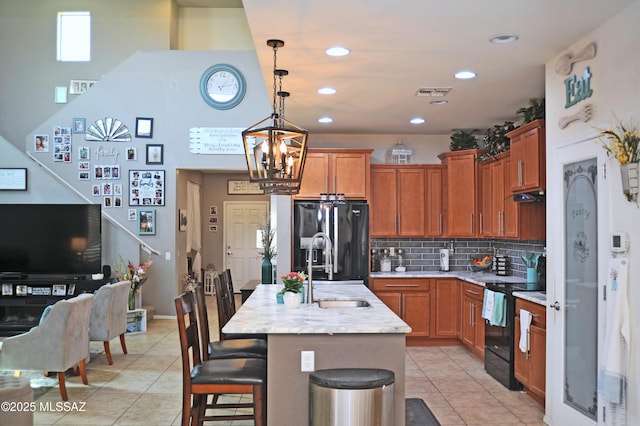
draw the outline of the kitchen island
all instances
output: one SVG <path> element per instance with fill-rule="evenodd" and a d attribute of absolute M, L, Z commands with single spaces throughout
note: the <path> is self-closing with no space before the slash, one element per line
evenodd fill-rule
<path fill-rule="evenodd" d="M 317 284 L 313 288 L 315 300 L 334 300 L 355 299 L 368 301 L 369 307 L 322 309 L 315 303 L 311 305 L 305 304 L 294 310 L 276 303 L 276 293 L 281 289 L 282 285 L 258 285 L 253 293 L 222 330 L 226 333 L 245 333 L 268 334 L 267 406 L 268 425 L 297 426 L 308 424 L 308 372 L 301 372 L 301 351 L 314 351 L 315 370 L 334 368 L 382 368 L 395 372 L 394 399 L 394 425 L 401 426 L 405 425 L 405 334 L 411 331 L 410 327 L 385 305 L 364 285 Z"/>

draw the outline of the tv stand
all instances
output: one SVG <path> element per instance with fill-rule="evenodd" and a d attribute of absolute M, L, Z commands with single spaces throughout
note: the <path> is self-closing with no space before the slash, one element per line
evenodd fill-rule
<path fill-rule="evenodd" d="M 87 280 L 80 277 L 44 278 L 23 277 L 17 278 L 8 278 L 4 273 L 0 277 L 0 336 L 9 336 L 23 333 L 37 325 L 46 306 L 54 304 L 60 300 L 71 298 L 83 293 L 92 293 L 109 281 L 109 279 L 97 280 Z"/>

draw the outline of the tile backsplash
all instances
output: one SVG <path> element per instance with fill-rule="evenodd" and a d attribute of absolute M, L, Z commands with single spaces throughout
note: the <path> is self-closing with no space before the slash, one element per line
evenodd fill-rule
<path fill-rule="evenodd" d="M 404 249 L 404 262 L 407 271 L 436 271 L 440 269 L 440 249 L 449 247 L 453 241 L 454 252 L 450 257 L 450 271 L 470 271 L 473 257 L 481 257 L 485 255 L 498 253 L 507 256 L 510 275 L 526 278 L 526 268 L 521 258 L 527 252 L 542 254 L 545 248 L 545 241 L 524 241 L 502 240 L 472 239 L 455 239 L 413 238 L 406 239 L 386 238 L 371 239 L 371 249 L 376 249 L 380 254 L 384 248 Z M 392 271 L 398 265 L 397 256 L 392 256 Z"/>

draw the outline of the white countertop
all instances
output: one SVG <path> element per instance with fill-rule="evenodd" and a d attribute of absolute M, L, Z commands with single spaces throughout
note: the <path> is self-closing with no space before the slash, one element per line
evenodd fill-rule
<path fill-rule="evenodd" d="M 475 284 L 479 285 L 484 287 L 487 283 L 493 282 L 506 283 L 525 283 L 527 279 L 513 276 L 499 276 L 494 273 L 488 272 L 454 271 L 447 272 L 435 271 L 428 271 L 424 272 L 376 272 L 370 274 L 370 278 L 457 278 Z M 520 298 L 542 305 L 546 305 L 546 293 L 535 291 L 528 292 L 513 292 L 514 296 Z"/>
<path fill-rule="evenodd" d="M 264 285 L 260 284 L 227 324 L 223 328 L 223 333 L 288 334 L 363 334 L 408 333 L 412 329 L 382 302 L 364 285 L 313 284 L 314 299 L 364 299 L 372 306 L 360 308 L 339 308 L 325 309 L 319 308 L 317 302 L 312 305 L 302 304 L 298 309 L 292 309 L 276 302 L 276 293 L 282 289 L 282 285 Z"/>

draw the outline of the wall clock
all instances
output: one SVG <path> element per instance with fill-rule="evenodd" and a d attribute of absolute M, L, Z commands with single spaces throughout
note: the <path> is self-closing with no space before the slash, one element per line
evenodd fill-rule
<path fill-rule="evenodd" d="M 202 97 L 207 104 L 216 109 L 225 110 L 233 108 L 241 102 L 246 92 L 246 82 L 244 76 L 236 67 L 226 64 L 216 64 L 207 69 L 203 74 L 200 80 L 200 92 Z"/>

